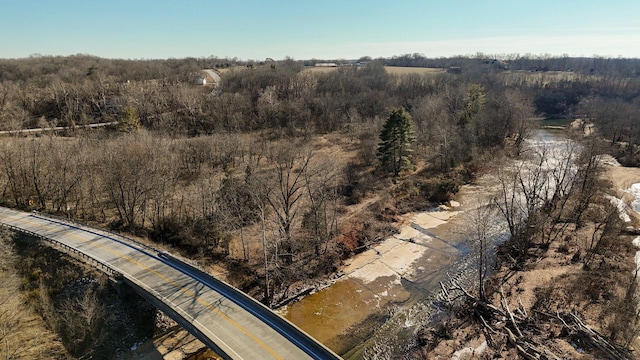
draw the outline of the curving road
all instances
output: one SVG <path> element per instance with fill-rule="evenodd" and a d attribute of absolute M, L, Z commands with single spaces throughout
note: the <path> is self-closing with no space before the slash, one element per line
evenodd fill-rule
<path fill-rule="evenodd" d="M 75 129 L 88 129 L 106 127 L 119 125 L 117 121 L 116 122 L 96 123 L 84 125 L 66 126 L 62 126 L 43 128 L 17 129 L 19 130 L 6 130 L 0 131 L 0 135 L 22 135 L 38 133 L 43 132 L 51 132 L 68 130 Z"/>
<path fill-rule="evenodd" d="M 106 270 L 120 275 L 125 282 L 219 354 L 229 359 L 340 359 L 340 357 L 293 325 L 247 295 L 166 253 L 162 253 L 121 236 L 104 231 L 32 213 L 27 213 L 0 207 L 0 223 L 9 228 L 45 239 L 81 255 L 89 262 L 96 263 Z"/>

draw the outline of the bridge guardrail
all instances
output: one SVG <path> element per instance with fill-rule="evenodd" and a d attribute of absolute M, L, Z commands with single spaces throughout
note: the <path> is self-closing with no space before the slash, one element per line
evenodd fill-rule
<path fill-rule="evenodd" d="M 220 294 L 283 336 L 298 348 L 314 358 L 321 359 L 340 359 L 332 351 L 314 340 L 293 324 L 275 314 L 267 307 L 228 284 L 210 275 L 198 266 L 184 260 L 171 254 L 162 252 L 153 247 L 126 237 L 121 234 L 51 215 L 35 212 L 31 215 L 40 219 L 40 225 L 44 221 L 56 222 L 66 227 L 102 237 L 129 247 L 150 257 L 154 257 L 177 270 L 189 276 Z M 65 252 L 81 256 L 82 260 L 111 275 L 121 276 L 123 282 L 133 286 L 139 294 L 151 301 L 157 307 L 162 310 L 173 314 L 172 318 L 182 320 L 182 326 L 186 328 L 211 348 L 225 354 L 212 338 L 203 334 L 200 329 L 198 319 L 188 314 L 181 308 L 172 303 L 170 299 L 142 283 L 138 284 L 136 278 L 127 273 L 125 268 L 117 269 L 104 260 L 99 260 L 82 250 L 77 249 L 60 241 L 30 230 L 4 223 L 0 217 L 0 226 L 49 242 Z M 85 237 L 91 241 L 93 236 Z M 216 335 L 204 327 L 210 334 Z M 76 243 L 70 242 L 71 246 Z M 191 323 L 188 318 L 192 319 Z"/>
<path fill-rule="evenodd" d="M 77 254 L 89 260 L 97 269 L 102 271 L 109 276 L 114 277 L 119 273 L 114 267 L 107 263 L 103 261 L 96 259 L 81 251 L 56 240 L 42 235 L 29 230 L 24 229 L 13 226 L 5 223 L 1 223 L 1 226 L 17 232 L 29 235 L 48 242 L 62 249 L 66 252 L 73 254 Z"/>
<path fill-rule="evenodd" d="M 159 249 L 126 236 L 126 235 L 112 230 L 95 226 L 78 221 L 72 218 L 67 218 L 33 210 L 32 213 L 39 217 L 52 219 L 64 223 L 70 223 L 78 225 L 78 226 L 112 235 L 119 238 L 115 240 L 134 245 L 150 252 L 158 254 L 160 253 L 164 253 L 164 250 Z M 204 270 L 201 265 L 195 261 L 171 254 L 172 257 L 193 267 L 203 272 Z"/>

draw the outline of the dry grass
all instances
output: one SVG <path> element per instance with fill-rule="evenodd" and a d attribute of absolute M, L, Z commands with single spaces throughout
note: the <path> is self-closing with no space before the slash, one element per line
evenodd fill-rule
<path fill-rule="evenodd" d="M 439 68 L 408 67 L 392 66 L 384 66 L 387 73 L 393 75 L 401 75 L 416 74 L 420 75 L 429 74 L 440 74 L 445 72 L 445 69 Z M 313 73 L 330 73 L 340 68 L 341 67 L 309 67 L 302 71 Z"/>
<path fill-rule="evenodd" d="M 42 319 L 27 303 L 25 296 L 21 290 L 22 281 L 18 275 L 13 269 L 14 263 L 13 250 L 10 245 L 7 234 L 2 233 L 0 237 L 0 279 L 0 330 L 0 357 L 10 359 L 65 359 L 70 358 L 57 336 L 48 329 Z"/>
<path fill-rule="evenodd" d="M 509 309 L 521 309 L 530 323 L 542 331 L 537 334 L 528 333 L 534 342 L 546 347 L 562 358 L 569 359 L 587 359 L 600 358 L 597 350 L 586 348 L 581 354 L 572 341 L 572 334 L 564 333 L 559 323 L 553 318 L 553 314 L 571 312 L 577 314 L 587 325 L 621 345 L 637 334 L 637 327 L 633 320 L 634 311 L 629 312 L 626 296 L 633 273 L 633 263 L 627 238 L 623 236 L 616 239 L 597 259 L 597 265 L 587 270 L 581 261 L 576 259 L 576 253 L 586 251 L 582 248 L 580 239 L 589 235 L 589 229 L 585 228 L 551 245 L 548 250 L 527 262 L 523 270 L 515 271 L 508 267 L 502 267 L 493 274 L 488 289 L 492 296 L 490 303 L 499 308 L 503 292 Z M 469 322 L 463 317 L 450 319 L 439 329 L 435 327 L 429 331 L 423 332 L 421 342 L 426 345 L 421 355 L 425 358 L 449 358 L 452 353 L 468 347 L 481 348 L 480 344 L 490 340 L 487 336 L 489 332 L 479 323 Z M 521 358 L 516 350 L 501 337 L 491 334 L 492 345 L 477 358 L 508 359 Z"/>
<path fill-rule="evenodd" d="M 617 166 L 607 166 L 604 176 L 607 180 L 611 181 L 613 185 L 613 188 L 619 190 L 620 195 L 626 194 L 627 195 L 631 195 L 623 191 L 630 188 L 634 183 L 640 183 L 640 168 L 636 168 Z"/>
<path fill-rule="evenodd" d="M 392 75 L 399 75 L 416 74 L 420 75 L 429 74 L 437 74 L 444 73 L 446 69 L 438 68 L 411 67 L 388 66 L 384 66 L 386 72 Z"/>
<path fill-rule="evenodd" d="M 563 81 L 570 82 L 579 81 L 583 81 L 589 76 L 580 74 L 574 72 L 562 71 L 533 72 L 524 70 L 520 70 L 516 71 L 506 71 L 499 74 L 506 85 L 515 86 L 525 84 L 531 84 L 529 85 L 537 84 L 541 86 L 544 86 L 557 83 Z"/>
<path fill-rule="evenodd" d="M 494 306 L 499 307 L 503 296 L 510 309 L 522 309 L 528 321 L 541 331 L 530 336 L 533 341 L 550 349 L 562 358 L 581 359 L 601 358 L 597 349 L 585 347 L 582 353 L 578 352 L 574 334 L 566 333 L 561 325 L 555 318 L 555 314 L 573 312 L 593 329 L 601 333 L 611 342 L 637 349 L 637 338 L 640 328 L 637 319 L 636 301 L 638 295 L 636 286 L 634 253 L 638 250 L 631 245 L 632 236 L 622 234 L 604 239 L 600 247 L 594 248 L 590 241 L 596 228 L 594 223 L 588 222 L 579 228 L 572 224 L 563 235 L 549 244 L 548 248 L 537 246 L 530 248 L 530 256 L 517 269 L 505 263 L 494 272 L 487 285 L 487 292 L 492 295 L 489 300 Z M 422 333 L 420 341 L 425 345 L 421 353 L 425 358 L 449 358 L 450 354 L 466 347 L 477 348 L 485 341 L 489 341 L 488 333 L 480 323 L 468 322 L 464 316 L 451 318 L 445 323 Z M 608 167 L 602 177 L 611 180 L 614 190 L 628 188 L 631 184 L 639 181 L 640 171 L 621 167 Z M 513 347 L 504 344 L 504 340 L 491 334 L 493 345 L 478 358 L 492 358 L 511 359 L 519 356 Z M 622 196 L 624 192 L 620 190 L 618 196 Z"/>

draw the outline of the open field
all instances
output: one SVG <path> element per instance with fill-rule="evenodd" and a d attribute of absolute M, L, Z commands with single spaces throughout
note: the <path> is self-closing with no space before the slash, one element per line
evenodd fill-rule
<path fill-rule="evenodd" d="M 393 66 L 384 66 L 386 72 L 392 75 L 396 75 L 419 74 L 419 75 L 426 74 L 433 74 L 444 73 L 446 69 L 438 68 L 409 67 Z M 309 67 L 304 70 L 313 73 L 330 73 L 341 67 Z"/>
<path fill-rule="evenodd" d="M 428 74 L 433 74 L 444 73 L 446 69 L 438 68 L 434 68 L 412 67 L 388 66 L 384 67 L 388 74 L 396 75 L 419 74 L 419 75 Z"/>
<path fill-rule="evenodd" d="M 526 70 L 518 70 L 516 71 L 506 71 L 499 74 L 499 77 L 501 77 L 506 85 L 531 84 L 536 84 L 547 85 L 557 83 L 563 81 L 569 82 L 583 80 L 588 76 L 568 71 L 542 71 L 534 72 Z"/>

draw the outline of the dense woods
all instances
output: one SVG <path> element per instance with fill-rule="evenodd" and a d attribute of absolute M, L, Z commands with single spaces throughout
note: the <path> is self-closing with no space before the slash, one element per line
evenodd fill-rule
<path fill-rule="evenodd" d="M 629 161 L 633 163 L 640 130 L 634 124 L 640 88 L 636 61 L 620 59 L 533 58 L 521 57 L 499 60 L 488 57 L 429 59 L 414 54 L 387 59 L 364 59 L 360 67 L 352 63 L 327 71 L 317 71 L 296 60 L 243 62 L 233 59 L 108 60 L 84 55 L 65 57 L 36 56 L 27 59 L 0 60 L 0 130 L 12 131 L 60 126 L 66 129 L 30 135 L 9 134 L 0 142 L 2 204 L 13 207 L 43 211 L 145 236 L 156 242 L 181 249 L 188 256 L 234 264 L 231 280 L 246 289 L 259 289 L 266 304 L 285 298 L 292 282 L 332 271 L 337 261 L 358 251 L 390 230 L 383 222 L 393 218 L 393 214 L 448 199 L 461 183 L 470 181 L 486 160 L 506 151 L 517 154 L 534 123 L 533 116 L 568 117 L 586 113 L 613 142 L 625 142 Z M 395 179 L 388 179 L 388 164 L 377 146 L 389 140 L 382 123 L 400 113 L 410 127 L 411 167 L 404 159 L 389 169 Z M 398 75 L 385 69 L 384 65 L 459 67 L 456 71 Z M 202 69 L 219 70 L 223 81 L 216 86 L 195 85 Z M 378 194 L 382 199 L 374 204 L 359 204 L 369 194 Z M 83 124 L 112 123 L 104 130 L 82 128 Z"/>
<path fill-rule="evenodd" d="M 295 296 L 305 281 L 335 272 L 340 261 L 367 248 L 391 233 L 399 214 L 450 200 L 462 184 L 470 182 L 494 160 L 507 156 L 539 159 L 525 178 L 519 168 L 497 173 L 504 197 L 478 210 L 472 235 L 480 251 L 475 304 L 487 304 L 498 287 L 489 280 L 488 217 L 503 216 L 512 238 L 500 250 L 510 271 L 521 271 L 559 240 L 565 241 L 563 254 L 584 265 L 584 281 L 601 276 L 619 229 L 616 210 L 602 197 L 598 156 L 605 151 L 614 153 L 623 164 L 638 165 L 640 97 L 640 62 L 634 59 L 577 58 L 520 55 L 459 57 L 434 59 L 415 54 L 382 59 L 336 60 L 338 67 L 326 69 L 311 66 L 326 60 L 241 61 L 237 59 L 197 58 L 159 60 L 113 60 L 84 55 L 0 60 L 0 199 L 2 206 L 41 211 L 136 235 L 206 264 L 220 264 L 228 270 L 228 280 L 270 306 L 278 306 Z M 563 163 L 548 164 L 545 153 L 523 153 L 524 142 L 541 118 L 567 120 L 582 119 L 580 132 L 595 130 L 604 139 L 567 150 Z M 611 323 L 611 336 L 627 341 L 638 329 L 621 330 L 619 321 Z M 205 69 L 213 69 L 222 78 L 218 84 L 198 85 Z M 52 328 L 76 321 L 70 303 Z M 428 72 L 394 72 L 389 66 L 434 68 Z M 86 344 L 65 345 L 69 351 L 84 352 L 94 334 L 88 333 Z M 569 234 L 580 230 L 588 235 L 583 242 Z M 55 291 L 46 290 L 40 298 L 56 297 Z M 631 316 L 626 299 L 619 304 Z M 33 133 L 20 133 L 25 129 L 42 129 Z M 45 319 L 53 311 L 42 307 Z M 104 124 L 90 129 L 88 124 Z"/>
<path fill-rule="evenodd" d="M 283 291 L 297 278 L 331 270 L 336 261 L 375 239 L 363 232 L 354 240 L 350 222 L 341 220 L 348 208 L 385 181 L 385 171 L 379 172 L 376 148 L 382 123 L 392 108 L 404 107 L 415 130 L 415 163 L 441 181 L 464 182 L 458 174 L 476 155 L 525 136 L 526 120 L 533 115 L 524 94 L 504 86 L 486 87 L 467 78 L 443 74 L 435 76 L 399 76 L 387 73 L 381 62 L 372 62 L 364 67 L 342 67 L 329 72 L 313 72 L 294 60 L 253 64 L 214 59 L 123 61 L 81 55 L 69 57 L 41 57 L 0 61 L 0 126 L 3 130 L 66 127 L 56 133 L 44 132 L 35 137 L 9 136 L 2 144 L 2 180 L 4 205 L 49 212 L 82 221 L 108 224 L 112 228 L 148 236 L 151 240 L 180 248 L 191 256 L 221 259 L 259 273 L 267 304 L 275 291 Z M 201 68 L 227 68 L 218 86 L 196 86 Z M 424 177 L 415 181 L 427 199 L 445 199 L 449 187 L 427 184 Z M 95 123 L 111 123 L 110 130 L 88 130 L 79 126 Z M 256 284 L 255 274 L 248 281 L 244 286 Z M 393 168 L 394 175 L 411 167 Z M 230 247 L 235 238 L 240 248 Z M 326 154 L 337 151 L 335 160 Z M 502 114 L 497 118 L 488 115 L 494 112 Z"/>

